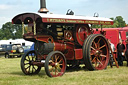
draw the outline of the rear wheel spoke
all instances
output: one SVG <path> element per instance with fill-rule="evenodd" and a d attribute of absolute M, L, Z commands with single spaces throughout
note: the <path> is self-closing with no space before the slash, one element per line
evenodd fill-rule
<path fill-rule="evenodd" d="M 97 43 L 99 44 L 101 40 L 101 38 L 100 38 Z"/>
<path fill-rule="evenodd" d="M 92 61 L 93 62 L 95 62 L 96 58 L 95 56 Z"/>
<path fill-rule="evenodd" d="M 95 69 L 97 66 L 97 60 L 95 58 Z"/>
<path fill-rule="evenodd" d="M 96 49 L 97 47 L 97 45 L 94 40 L 93 43 L 95 47 Z"/>
<path fill-rule="evenodd" d="M 102 65 L 104 64 L 102 63 L 101 62 L 98 58 L 97 61 Z"/>
<path fill-rule="evenodd" d="M 106 57 L 106 55 L 100 54 L 101 57 Z"/>
<path fill-rule="evenodd" d="M 97 50 L 93 47 L 90 48 L 93 49 L 94 51 Z"/>
<path fill-rule="evenodd" d="M 99 50 L 107 46 L 105 45 L 104 45 L 100 47 Z"/>

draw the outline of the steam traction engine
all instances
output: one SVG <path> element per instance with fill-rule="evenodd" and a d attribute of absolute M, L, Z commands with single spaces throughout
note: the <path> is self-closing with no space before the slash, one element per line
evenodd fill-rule
<path fill-rule="evenodd" d="M 15 24 L 22 24 L 22 26 L 23 38 L 26 40 L 31 41 L 35 43 L 35 49 L 34 51 L 30 51 L 25 54 L 24 55 L 21 60 L 21 68 L 24 74 L 28 75 L 37 74 L 41 71 L 41 67 L 44 67 L 47 75 L 50 77 L 55 77 L 62 76 L 65 72 L 67 66 L 77 65 L 84 64 L 88 70 L 100 70 L 105 69 L 108 63 L 109 59 L 109 48 L 108 43 L 105 37 L 101 34 L 93 34 L 93 30 L 92 29 L 88 24 L 93 25 L 93 24 L 104 25 L 112 25 L 113 21 L 107 18 L 93 17 L 78 16 L 70 15 L 63 15 L 47 14 L 48 10 L 45 7 L 45 0 L 41 0 L 41 8 L 38 13 L 26 13 L 20 14 L 16 16 L 12 19 L 12 23 Z M 102 30 L 101 33 L 103 33 Z"/>

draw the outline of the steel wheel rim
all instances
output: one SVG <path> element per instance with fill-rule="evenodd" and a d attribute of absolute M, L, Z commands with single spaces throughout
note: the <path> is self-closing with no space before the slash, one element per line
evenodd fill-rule
<path fill-rule="evenodd" d="M 66 65 L 65 59 L 64 59 L 63 55 L 62 55 L 58 53 L 57 53 L 53 55 L 52 55 L 49 61 L 49 65 L 48 66 L 49 72 L 52 77 L 56 77 L 61 76 L 64 74 L 66 68 L 65 64 Z"/>
<path fill-rule="evenodd" d="M 93 67 L 98 70 L 102 70 L 103 69 L 107 66 L 109 58 L 109 49 L 108 51 L 109 48 L 107 42 L 104 38 L 104 37 L 99 36 L 93 39 L 95 40 L 92 40 L 91 45 L 89 52 L 90 56 L 90 60 L 92 64 Z"/>

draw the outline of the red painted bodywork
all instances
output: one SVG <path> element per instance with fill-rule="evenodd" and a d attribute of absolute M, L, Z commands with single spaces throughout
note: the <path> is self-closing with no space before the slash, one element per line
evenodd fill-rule
<path fill-rule="evenodd" d="M 76 60 L 81 59 L 83 58 L 83 56 L 82 49 L 75 49 L 75 59 L 78 59 Z"/>

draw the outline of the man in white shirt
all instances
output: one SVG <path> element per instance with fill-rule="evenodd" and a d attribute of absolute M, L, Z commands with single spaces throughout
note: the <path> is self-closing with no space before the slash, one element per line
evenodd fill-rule
<path fill-rule="evenodd" d="M 113 43 L 112 44 L 110 38 L 108 41 L 112 50 L 113 53 L 115 51 L 115 47 Z M 111 53 L 111 52 L 110 51 L 110 53 Z"/>
<path fill-rule="evenodd" d="M 113 43 L 112 44 L 110 38 L 108 41 L 112 50 L 113 53 L 115 51 L 115 47 Z M 112 65 L 114 60 L 113 61 L 113 56 L 110 50 L 110 62 L 111 64 L 109 65 Z"/>

